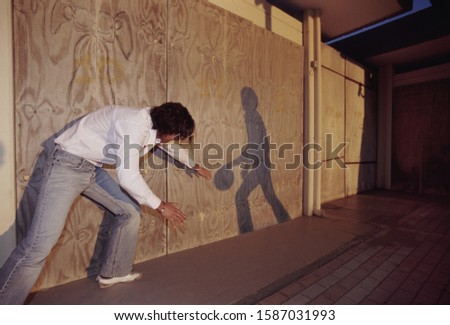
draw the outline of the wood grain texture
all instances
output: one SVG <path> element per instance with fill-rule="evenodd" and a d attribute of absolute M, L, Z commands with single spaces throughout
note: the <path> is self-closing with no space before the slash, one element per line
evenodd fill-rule
<path fill-rule="evenodd" d="M 349 164 L 345 174 L 346 178 L 345 184 L 346 186 L 346 196 L 350 196 L 355 195 L 362 192 L 366 192 L 374 189 L 376 185 L 376 163 L 357 163 L 357 164 Z"/>
<path fill-rule="evenodd" d="M 222 146 L 224 134 L 220 134 L 218 127 L 220 112 L 225 108 L 222 102 L 225 95 L 224 83 L 225 79 L 225 30 L 224 26 L 225 14 L 223 10 L 202 1 L 169 1 L 169 14 L 171 18 L 169 22 L 169 52 L 168 73 L 169 87 L 168 92 L 170 100 L 182 102 L 189 108 L 198 126 L 195 135 L 195 142 L 202 146 L 208 143 L 217 143 Z M 217 213 L 226 202 L 221 200 L 216 203 L 214 195 L 208 195 L 215 192 L 213 182 L 208 183 L 201 179 L 191 179 L 181 170 L 169 165 L 168 184 L 168 200 L 177 203 L 182 210 L 187 214 L 188 219 L 180 232 L 169 228 L 169 243 L 168 252 L 174 252 L 187 248 L 202 245 L 222 238 L 222 219 L 225 214 Z"/>
<path fill-rule="evenodd" d="M 260 201 L 265 203 L 261 207 L 263 213 L 253 213 L 257 228 L 261 228 L 276 224 L 278 219 L 283 212 L 281 207 L 277 208 L 277 199 L 291 219 L 301 215 L 301 201 L 302 167 L 294 168 L 289 166 L 301 152 L 303 144 L 303 101 L 299 102 L 303 97 L 303 50 L 292 43 L 274 34 L 264 30 L 255 37 L 254 66 L 254 88 L 259 100 L 258 110 L 262 118 L 266 136 L 270 136 L 270 143 L 274 144 L 276 149 L 270 152 L 270 161 L 275 167 L 268 175 L 264 176 L 271 180 L 262 182 L 258 188 Z M 282 154 L 279 150 L 283 144 L 292 144 L 292 150 L 287 150 Z"/>
<path fill-rule="evenodd" d="M 33 203 L 39 190 L 39 175 L 41 166 L 54 135 L 72 121 L 104 105 L 117 104 L 140 107 L 157 105 L 168 100 L 181 102 L 189 108 L 198 126 L 194 137 L 202 150 L 196 151 L 196 159 L 220 174 L 216 183 L 193 177 L 168 162 L 168 171 L 145 167 L 144 177 L 152 189 L 162 198 L 177 202 L 188 217 L 185 227 L 177 230 L 167 229 L 166 221 L 149 209 L 144 207 L 136 256 L 136 262 L 235 236 L 246 231 L 257 230 L 300 215 L 302 195 L 302 169 L 294 163 L 302 148 L 303 82 L 303 48 L 254 25 L 203 0 L 135 0 L 82 0 L 72 1 L 54 0 L 36 1 L 14 0 L 14 11 L 17 163 L 17 195 L 23 210 L 25 228 L 33 208 Z M 102 211 L 87 199 L 79 198 L 74 202 L 61 237 L 51 254 L 34 290 L 50 287 L 84 277 L 93 251 L 99 227 L 102 221 Z M 237 166 L 244 161 L 241 150 L 247 143 L 263 144 L 265 135 L 270 135 L 271 142 L 278 147 L 270 153 L 271 161 L 278 166 L 269 172 L 256 168 L 244 171 Z M 228 172 L 214 168 L 215 163 L 226 164 L 235 162 L 235 166 Z M 279 151 L 281 144 L 293 144 L 283 152 Z M 160 158 L 149 155 L 160 164 L 165 164 Z M 267 153 L 260 149 L 261 158 Z M 223 153 L 218 159 L 217 150 Z"/>
<path fill-rule="evenodd" d="M 342 168 L 338 165 L 338 160 L 329 160 L 322 166 L 321 185 L 322 192 L 321 193 L 322 203 L 324 203 L 338 199 L 346 197 L 346 174 L 348 173 L 348 169 Z"/>
<path fill-rule="evenodd" d="M 350 80 L 346 80 L 346 140 L 348 143 L 345 154 L 346 162 L 372 162 L 376 161 L 376 156 L 377 116 L 376 95 L 373 90 L 356 83 Z"/>
<path fill-rule="evenodd" d="M 202 1 L 192 1 L 188 4 L 178 1 L 171 1 L 169 7 L 171 11 L 170 17 L 178 17 L 171 20 L 169 36 L 171 45 L 169 59 L 169 98 L 187 103 L 197 121 L 196 139 L 203 149 L 203 157 L 196 157 L 204 162 L 207 156 L 216 152 L 210 144 L 216 144 L 223 154 L 219 160 L 209 162 L 221 165 L 243 160 L 239 156 L 239 150 L 248 142 L 261 142 L 260 134 L 275 134 L 275 141 L 289 141 L 298 145 L 301 140 L 301 126 L 302 66 L 293 68 L 278 58 L 287 55 L 302 62 L 302 49 L 251 24 L 245 20 Z M 169 199 L 178 202 L 184 211 L 188 211 L 188 220 L 184 231 L 169 231 L 169 253 L 237 235 L 242 231 L 243 224 L 252 223 L 254 230 L 276 224 L 277 220 L 266 198 L 268 186 L 275 191 L 270 196 L 281 196 L 287 192 L 285 187 L 295 184 L 289 193 L 293 198 L 286 196 L 283 200 L 289 202 L 289 211 L 294 217 L 299 215 L 301 198 L 300 186 L 301 180 L 301 169 L 272 178 L 260 184 L 258 173 L 242 171 L 236 166 L 227 173 L 222 168 L 216 171 L 218 179 L 230 178 L 232 182 L 228 188 L 222 189 L 221 184 L 207 183 L 200 179 L 188 180 L 183 171 L 175 170 L 169 172 Z M 245 109 L 249 104 L 244 97 L 247 90 L 253 97 L 249 100 L 257 102 L 257 113 L 251 114 Z"/>
<path fill-rule="evenodd" d="M 324 43 L 323 42 L 321 46 L 322 54 L 322 66 L 342 76 L 345 76 L 346 61 L 343 57 L 341 53 L 336 50 L 328 45 Z"/>
<path fill-rule="evenodd" d="M 345 77 L 327 68 L 322 70 L 323 75 L 322 102 L 322 145 L 325 149 L 329 146 L 334 149 L 340 143 L 345 143 Z M 345 176 L 346 170 L 341 167 L 337 162 L 336 157 L 331 155 L 332 150 L 324 150 L 323 159 L 324 164 L 322 167 L 322 202 L 326 202 L 345 197 Z M 334 67 L 344 66 L 345 60 L 339 57 L 333 60 Z M 340 159 L 345 159 L 345 149 L 337 153 Z M 340 58 L 343 64 L 338 64 Z M 330 52 L 330 56 L 336 53 Z M 328 58 L 327 63 L 332 60 Z"/>
<path fill-rule="evenodd" d="M 160 104 L 166 100 L 166 52 L 165 48 L 166 22 L 166 4 L 160 1 L 63 1 L 24 1 L 16 0 L 14 6 L 16 129 L 17 195 L 21 206 L 27 206 L 24 219 L 29 220 L 39 185 L 39 171 L 35 173 L 41 150 L 50 142 L 45 142 L 71 121 L 104 105 L 121 104 L 132 106 L 143 106 Z M 68 216 L 64 232 L 52 252 L 36 285 L 35 290 L 71 281 L 86 276 L 85 271 L 94 247 L 97 231 L 102 218 L 102 211 L 86 199 L 79 199 L 74 204 Z M 136 260 L 141 261 L 166 253 L 165 224 L 152 212 L 144 210 Z M 150 171 L 145 177 L 151 187 L 160 195 L 166 195 L 165 171 Z"/>
<path fill-rule="evenodd" d="M 322 91 L 322 140 L 323 146 L 326 146 L 326 141 L 330 138 L 325 135 L 330 133 L 332 142 L 331 145 L 334 148 L 337 144 L 345 142 L 346 120 L 345 121 L 346 112 L 345 99 L 346 101 L 345 82 L 345 77 L 338 74 L 333 71 L 324 68 L 322 71 L 324 81 Z M 331 156 L 327 156 L 330 152 L 325 151 L 323 156 L 324 160 L 334 159 L 338 157 Z M 337 154 L 342 158 L 344 157 L 345 151 L 343 150 Z"/>
<path fill-rule="evenodd" d="M 195 138 L 201 149 L 196 151 L 196 159 L 214 170 L 218 182 L 207 182 L 188 174 L 169 163 L 168 171 L 146 168 L 144 178 L 160 197 L 177 202 L 188 217 L 185 227 L 175 230 L 167 228 L 166 221 L 149 209 L 144 208 L 136 257 L 136 262 L 220 240 L 273 225 L 301 214 L 302 186 L 302 169 L 296 162 L 303 144 L 303 48 L 252 24 L 205 1 L 159 0 L 120 1 L 106 0 L 86 1 L 18 1 L 14 2 L 17 160 L 18 197 L 25 201 L 25 214 L 32 211 L 32 200 L 38 191 L 38 178 L 26 176 L 39 175 L 41 145 L 72 120 L 104 105 L 113 103 L 134 106 L 152 106 L 168 100 L 179 101 L 188 106 L 198 126 Z M 366 86 L 367 72 L 361 67 L 344 59 L 337 53 L 325 46 L 324 63 L 330 70 L 324 69 L 324 133 L 333 133 L 333 144 L 346 140 L 349 144 L 343 158 L 352 163 L 348 169 L 341 169 L 334 163 L 332 169 L 323 169 L 322 185 L 324 202 L 374 188 L 376 129 L 376 94 Z M 83 277 L 94 247 L 97 231 L 102 219 L 102 211 L 86 199 L 80 198 L 74 204 L 69 214 L 65 230 L 53 251 L 35 288 L 40 289 L 67 282 Z M 258 168 L 243 170 L 237 166 L 244 161 L 241 151 L 247 143 L 262 144 L 267 135 L 276 149 L 268 153 L 259 149 L 259 159 L 268 158 L 276 167 L 269 171 Z M 228 172 L 218 167 L 235 162 L 235 166 Z M 158 164 L 165 164 L 160 158 L 150 155 Z"/>
<path fill-rule="evenodd" d="M 322 100 L 323 106 L 322 125 L 324 146 L 330 148 L 325 150 L 325 164 L 322 168 L 322 201 L 326 202 L 374 189 L 375 185 L 375 176 L 377 137 L 377 94 L 372 88 L 371 72 L 362 66 L 345 58 L 338 52 L 325 45 L 322 45 L 323 72 Z M 339 152 L 339 158 L 330 155 L 339 143 L 347 143 L 345 149 Z M 327 143 L 327 134 L 331 134 L 331 142 Z M 348 163 L 347 168 L 342 168 L 342 162 Z"/>

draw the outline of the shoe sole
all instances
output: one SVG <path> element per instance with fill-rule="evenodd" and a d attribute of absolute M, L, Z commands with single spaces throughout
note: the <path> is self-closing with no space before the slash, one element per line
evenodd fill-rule
<path fill-rule="evenodd" d="M 132 282 L 141 278 L 142 278 L 142 274 L 139 274 L 137 277 L 131 280 L 125 281 L 120 281 L 112 283 L 103 283 L 99 281 L 98 280 L 98 285 L 100 289 L 102 289 L 110 287 L 120 283 L 127 283 Z"/>

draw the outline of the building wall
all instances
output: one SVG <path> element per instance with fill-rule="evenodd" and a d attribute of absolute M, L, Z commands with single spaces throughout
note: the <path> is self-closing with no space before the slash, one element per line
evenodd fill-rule
<path fill-rule="evenodd" d="M 275 7 L 265 0 L 209 0 L 209 2 L 221 7 L 230 12 L 252 22 L 256 25 L 283 37 L 286 38 L 299 45 L 303 45 L 302 29 L 302 22 L 296 19 Z"/>
<path fill-rule="evenodd" d="M 236 150 L 223 157 L 214 156 L 217 147 L 227 154 L 226 149 L 237 145 L 240 150 L 248 142 L 261 143 L 265 135 L 270 135 L 271 144 L 293 144 L 282 157 L 276 149 L 271 152 L 271 161 L 278 166 L 270 171 L 233 169 L 229 172 L 223 168 L 215 170 L 212 182 L 188 175 L 168 161 L 168 170 L 155 170 L 147 166 L 148 159 L 155 159 L 158 164 L 167 164 L 159 157 L 145 157 L 143 174 L 150 187 L 163 199 L 176 202 L 189 218 L 183 228 L 174 232 L 156 212 L 146 208 L 143 212 L 136 258 L 138 262 L 241 234 L 246 231 L 261 229 L 301 215 L 302 166 L 287 171 L 283 166 L 292 161 L 295 153 L 300 154 L 302 145 L 303 65 L 303 48 L 287 39 L 266 30 L 205 0 L 170 0 L 112 1 L 108 0 L 48 1 L 31 2 L 16 0 L 14 4 L 15 85 L 16 173 L 18 205 L 17 225 L 19 237 L 23 236 L 31 220 L 39 188 L 42 166 L 51 149 L 54 136 L 74 120 L 104 105 L 154 106 L 168 100 L 181 102 L 189 107 L 198 127 L 194 138 L 203 150 L 196 150 L 196 158 L 211 165 L 245 161 Z M 53 250 L 36 285 L 35 290 L 53 286 L 84 277 L 94 249 L 98 229 L 102 221 L 102 210 L 81 196 L 70 211 L 63 234 Z M 215 159 L 203 160 L 208 154 Z"/>
<path fill-rule="evenodd" d="M 323 130 L 322 138 L 325 148 L 329 148 L 322 167 L 322 201 L 326 202 L 374 189 L 376 177 L 377 121 L 377 98 L 375 85 L 375 75 L 368 69 L 343 57 L 339 52 L 324 44 L 322 44 L 322 68 L 323 77 L 322 94 L 323 112 L 322 116 Z M 339 143 L 346 143 L 345 148 L 333 155 L 333 151 L 338 147 Z M 333 140 L 327 142 L 327 138 Z M 344 162 L 346 167 L 342 168 Z"/>
<path fill-rule="evenodd" d="M 252 6 L 253 1 L 231 2 L 198 0 L 142 0 L 138 1 L 80 0 L 68 3 L 60 0 L 35 2 L 15 0 L 13 10 L 15 58 L 14 65 L 15 97 L 16 179 L 18 203 L 17 225 L 20 238 L 30 221 L 39 187 L 39 176 L 55 135 L 75 119 L 104 105 L 113 103 L 134 106 L 153 106 L 168 100 L 180 101 L 189 107 L 198 125 L 195 138 L 201 149 L 196 152 L 196 159 L 211 166 L 215 177 L 211 183 L 189 175 L 155 155 L 146 158 L 168 166 L 167 170 L 153 170 L 144 163 L 143 175 L 150 187 L 164 199 L 177 202 L 189 217 L 186 225 L 177 231 L 170 229 L 160 215 L 144 207 L 140 231 L 136 262 L 142 261 L 238 235 L 248 230 L 250 223 L 257 230 L 300 216 L 302 209 L 302 168 L 298 164 L 303 145 L 303 49 L 298 25 L 287 32 L 276 31 L 276 21 L 291 21 L 271 8 L 270 25 L 266 14 L 269 9 L 264 4 Z M 364 68 L 341 57 L 339 53 L 323 44 L 323 73 L 324 133 L 332 133 L 330 148 L 335 148 L 341 142 L 349 142 L 348 146 L 337 154 L 349 167 L 340 169 L 336 158 L 329 155 L 325 159 L 333 168 L 323 168 L 323 200 L 328 201 L 372 189 L 374 182 L 376 134 L 375 94 Z M 68 282 L 85 276 L 96 241 L 97 231 L 102 221 L 102 211 L 92 203 L 80 196 L 70 211 L 63 234 L 49 258 L 34 290 Z M 238 150 L 248 143 L 260 143 L 266 134 L 275 148 L 270 153 L 271 162 L 277 167 L 268 172 L 242 170 L 236 167 L 227 172 L 223 164 L 244 161 Z M 253 9 L 257 18 L 264 9 L 264 23 L 254 23 L 255 18 L 248 18 L 248 10 L 241 10 L 241 5 Z M 217 147 L 224 152 L 225 156 L 217 156 Z"/>
<path fill-rule="evenodd" d="M 415 193 L 428 194 L 450 194 L 450 93 L 449 64 L 435 68 L 423 70 L 426 74 L 417 72 L 409 73 L 409 79 L 404 75 L 395 77 L 398 81 L 393 93 L 393 130 L 392 163 L 392 189 Z M 404 82 L 408 79 L 413 82 Z M 447 71 L 446 75 L 442 74 Z"/>
<path fill-rule="evenodd" d="M 0 42 L 2 45 L 0 48 L 0 74 L 3 78 L 0 78 L 0 177 L 2 184 L 0 191 L 1 202 L 0 207 L 0 266 L 6 260 L 15 245 L 15 210 L 16 206 L 14 148 L 14 86 L 13 78 L 12 23 L 12 8 L 11 1 L 0 1 Z"/>

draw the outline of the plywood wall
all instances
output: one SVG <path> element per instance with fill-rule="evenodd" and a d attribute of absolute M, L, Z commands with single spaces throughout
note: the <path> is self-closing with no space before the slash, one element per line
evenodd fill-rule
<path fill-rule="evenodd" d="M 185 229 L 177 231 L 169 230 L 169 253 L 237 235 L 248 230 L 256 230 L 281 222 L 276 216 L 284 213 L 284 219 L 294 218 L 300 215 L 301 201 L 301 168 L 291 171 L 283 171 L 282 164 L 276 169 L 264 172 L 262 167 L 252 171 L 245 171 L 236 166 L 228 172 L 222 167 L 239 159 L 239 149 L 247 143 L 262 143 L 265 135 L 271 135 L 274 143 L 292 142 L 298 145 L 293 149 L 300 153 L 302 134 L 302 81 L 302 49 L 296 45 L 218 7 L 199 1 L 186 3 L 173 1 L 170 6 L 170 17 L 178 17 L 170 23 L 169 36 L 170 41 L 169 58 L 169 97 L 188 104 L 192 109 L 199 126 L 195 136 L 204 153 L 215 153 L 214 145 L 218 146 L 224 155 L 208 164 L 217 164 L 215 180 L 209 184 L 200 179 L 187 180 L 184 171 L 171 167 L 169 173 L 169 200 L 178 202 L 183 210 L 189 213 Z M 196 159 L 202 160 L 208 158 L 199 151 Z M 225 187 L 225 182 L 230 182 L 229 187 Z M 274 163 L 277 158 L 274 152 Z M 232 152 L 228 149 L 236 147 Z"/>
<path fill-rule="evenodd" d="M 377 124 L 377 93 L 374 85 L 376 77 L 370 70 L 343 57 L 340 53 L 328 46 L 323 44 L 322 48 L 323 66 L 323 139 L 332 139 L 332 143 L 327 143 L 333 151 L 339 143 L 347 143 L 346 147 L 335 156 L 326 156 L 326 162 L 322 170 L 322 201 L 326 202 L 374 189 L 376 176 Z M 337 161 L 345 162 L 346 168 L 341 168 Z"/>
<path fill-rule="evenodd" d="M 153 106 L 168 100 L 180 101 L 190 108 L 198 126 L 195 136 L 196 142 L 203 148 L 211 143 L 227 148 L 233 144 L 240 148 L 250 141 L 260 141 L 264 135 L 270 135 L 273 144 L 292 143 L 292 149 L 281 157 L 276 151 L 272 152 L 272 160 L 280 166 L 267 173 L 258 173 L 234 168 L 230 171 L 218 170 L 216 180 L 209 183 L 189 175 L 170 164 L 168 171 L 147 169 L 144 176 L 151 188 L 164 199 L 177 202 L 188 215 L 187 225 L 176 232 L 167 228 L 166 222 L 148 208 L 143 211 L 136 262 L 237 235 L 247 230 L 250 219 L 255 230 L 301 215 L 301 167 L 285 172 L 282 165 L 292 161 L 294 153 L 301 153 L 302 140 L 303 66 L 303 48 L 256 26 L 205 1 L 182 0 L 79 0 L 75 1 L 51 0 L 40 1 L 14 0 L 14 16 L 17 186 L 19 205 L 17 222 L 22 236 L 30 219 L 38 190 L 42 163 L 51 147 L 53 136 L 73 120 L 104 105 L 121 104 L 132 106 Z M 50 287 L 86 276 L 85 270 L 93 253 L 98 229 L 103 215 L 101 210 L 88 200 L 79 197 L 72 207 L 62 236 L 51 254 L 35 289 Z M 242 160 L 237 149 L 217 161 L 222 164 Z M 202 150 L 196 152 L 197 160 L 203 160 Z"/>

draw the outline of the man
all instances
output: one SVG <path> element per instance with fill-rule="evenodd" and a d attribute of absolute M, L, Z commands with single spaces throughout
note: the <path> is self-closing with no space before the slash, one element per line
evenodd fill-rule
<path fill-rule="evenodd" d="M 114 222 L 106 244 L 98 280 L 99 287 L 104 288 L 122 282 L 129 282 L 140 278 L 142 274 L 131 272 L 136 248 L 140 218 L 140 204 L 154 208 L 175 227 L 183 223 L 187 216 L 172 203 L 163 201 L 152 192 L 143 179 L 139 170 L 139 158 L 153 147 L 168 143 L 177 138 L 186 139 L 192 136 L 196 124 L 187 109 L 179 103 L 167 103 L 151 109 L 139 109 L 116 106 L 105 107 L 87 115 L 55 139 L 55 149 L 48 160 L 31 226 L 25 237 L 15 249 L 0 271 L 0 304 L 19 304 L 24 302 L 38 277 L 48 255 L 60 236 L 69 210 L 76 197 L 81 194 L 91 199 L 114 215 Z M 165 151 L 206 179 L 212 178 L 210 172 L 194 162 L 185 151 L 167 147 Z M 119 184 L 102 168 L 102 164 L 116 164 L 117 173 Z"/>

